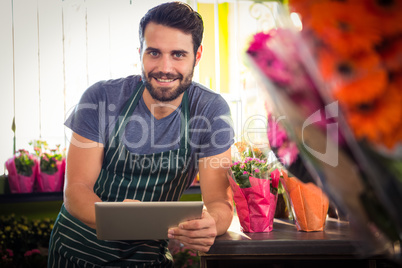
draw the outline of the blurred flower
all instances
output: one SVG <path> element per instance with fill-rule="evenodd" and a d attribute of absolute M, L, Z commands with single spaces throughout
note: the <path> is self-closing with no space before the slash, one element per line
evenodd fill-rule
<path fill-rule="evenodd" d="M 274 188 L 278 188 L 280 176 L 281 176 L 281 173 L 279 169 L 275 169 L 275 170 L 271 172 L 270 176 L 272 181 L 272 187 Z"/>
<path fill-rule="evenodd" d="M 363 0 L 363 2 L 368 12 L 377 18 L 377 22 L 381 27 L 382 32 L 386 35 L 394 35 L 402 32 L 402 17 L 400 13 L 402 9 L 402 1 L 398 0 L 381 1 L 375 0 Z M 362 0 L 355 0 L 353 0 L 358 3 Z"/>
<path fill-rule="evenodd" d="M 380 66 L 380 56 L 373 50 L 368 50 L 360 53 L 354 56 L 344 57 L 329 51 L 328 49 L 321 49 L 318 58 L 320 70 L 325 80 L 328 81 L 332 88 L 334 96 L 341 102 L 341 105 L 354 105 L 371 101 L 383 94 L 386 89 L 388 81 L 388 76 L 386 70 Z M 361 94 L 364 90 L 365 94 Z"/>
<path fill-rule="evenodd" d="M 381 30 L 376 19 L 372 15 L 368 14 L 362 5 L 358 3 L 353 3 L 353 1 L 318 1 L 310 8 L 310 25 L 317 35 L 322 37 L 321 41 L 331 46 L 338 52 L 344 55 L 349 55 L 360 51 L 371 50 L 371 48 L 381 40 Z"/>
<path fill-rule="evenodd" d="M 339 207 L 345 210 L 356 225 L 363 239 L 369 242 L 360 245 L 365 253 L 392 255 L 400 259 L 400 252 L 395 250 L 393 245 L 399 245 L 401 241 L 402 216 L 399 212 L 402 201 L 402 150 L 402 1 L 348 0 L 344 1 L 322 0 L 289 0 L 290 10 L 301 14 L 303 26 L 301 32 L 288 28 L 288 34 L 293 43 L 279 35 L 287 29 L 275 29 L 276 35 L 271 34 L 261 49 L 250 54 L 252 65 L 257 71 L 274 104 L 273 112 L 286 114 L 290 120 L 283 125 L 290 134 L 289 138 L 296 139 L 291 148 L 297 144 L 304 161 L 314 177 Z M 273 150 L 278 155 L 282 152 L 281 162 L 296 159 L 296 150 L 288 149 L 287 153 L 281 148 L 289 145 L 282 132 L 268 133 L 270 143 L 279 146 Z M 283 83 L 272 76 L 272 61 L 265 61 L 265 67 L 257 57 L 265 58 L 265 52 L 270 59 L 283 60 L 281 70 L 290 71 L 290 84 Z M 291 84 L 301 74 L 311 78 L 303 81 L 313 81 L 312 85 L 307 83 L 300 91 L 295 91 Z M 309 96 L 312 96 L 314 109 L 308 108 Z M 336 133 L 345 143 L 336 142 Z M 297 72 L 292 72 L 295 65 L 300 67 Z M 322 124 L 310 126 L 321 119 Z M 326 149 L 325 154 L 319 149 Z M 332 147 L 334 154 L 328 149 Z"/>
<path fill-rule="evenodd" d="M 347 111 L 347 115 L 348 121 L 357 138 L 362 139 L 366 139 L 374 143 L 378 143 L 392 146 L 392 142 L 384 140 L 384 138 L 395 135 L 394 130 L 402 125 L 402 95 L 399 88 L 393 86 L 389 86 L 384 94 L 379 98 L 371 102 L 362 104 L 351 108 Z"/>
<path fill-rule="evenodd" d="M 34 254 L 41 254 L 41 251 L 40 253 L 39 249 L 31 249 L 33 250 L 28 250 L 28 251 L 24 253 L 25 258 L 26 257 L 30 256 Z"/>

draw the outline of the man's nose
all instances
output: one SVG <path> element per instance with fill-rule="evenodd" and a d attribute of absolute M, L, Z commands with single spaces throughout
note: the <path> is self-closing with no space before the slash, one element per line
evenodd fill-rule
<path fill-rule="evenodd" d="M 171 57 L 169 56 L 171 55 L 165 55 L 161 58 L 160 67 L 160 71 L 164 73 L 168 73 L 172 71 L 172 66 L 173 66 Z"/>

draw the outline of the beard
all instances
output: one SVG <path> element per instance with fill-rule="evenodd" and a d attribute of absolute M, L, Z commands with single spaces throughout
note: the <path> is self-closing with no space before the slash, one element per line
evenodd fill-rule
<path fill-rule="evenodd" d="M 177 75 L 169 73 L 157 72 L 150 72 L 147 76 L 142 68 L 142 80 L 146 88 L 152 97 L 154 99 L 161 102 L 168 102 L 172 101 L 176 99 L 183 93 L 184 93 L 191 84 L 194 70 L 194 66 L 190 73 L 185 76 L 179 73 Z M 156 78 L 171 79 L 175 79 L 180 81 L 179 85 L 175 88 L 165 87 L 153 87 L 150 81 L 152 79 L 158 79 Z"/>

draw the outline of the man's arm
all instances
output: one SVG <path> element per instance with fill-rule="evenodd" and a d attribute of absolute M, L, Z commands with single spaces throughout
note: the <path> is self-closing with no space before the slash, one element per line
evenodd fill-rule
<path fill-rule="evenodd" d="M 98 177 L 102 166 L 104 149 L 103 145 L 83 137 L 73 132 L 67 156 L 66 177 L 64 192 L 64 203 L 66 208 L 70 214 L 90 227 L 95 228 L 95 208 L 94 203 L 102 200 L 94 193 L 93 188 Z"/>
<path fill-rule="evenodd" d="M 216 236 L 224 234 L 230 226 L 233 215 L 233 210 L 232 193 L 228 179 L 228 171 L 230 167 L 231 159 L 230 148 L 227 151 L 219 155 L 203 158 L 199 160 L 199 166 L 200 184 L 203 200 L 206 208 L 203 212 L 202 218 L 198 220 L 193 220 L 181 223 L 178 228 L 171 228 L 169 231 L 169 238 L 174 238 L 178 240 L 188 247 L 197 250 L 207 252 L 214 242 Z"/>

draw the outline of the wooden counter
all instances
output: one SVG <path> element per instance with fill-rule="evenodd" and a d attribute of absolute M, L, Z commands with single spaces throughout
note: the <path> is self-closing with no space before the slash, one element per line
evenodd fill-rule
<path fill-rule="evenodd" d="M 201 267 L 273 267 L 277 268 L 288 267 L 343 267 L 340 265 L 349 265 L 345 267 L 377 267 L 377 260 L 373 259 L 365 259 L 359 258 L 359 254 L 356 248 L 356 242 L 351 233 L 348 222 L 328 218 L 324 232 L 305 232 L 297 231 L 295 225 L 290 221 L 275 219 L 273 231 L 269 233 L 242 233 L 240 230 L 240 225 L 237 217 L 235 217 L 229 230 L 226 234 L 216 238 L 215 242 L 208 253 L 199 253 L 201 260 Z"/>

